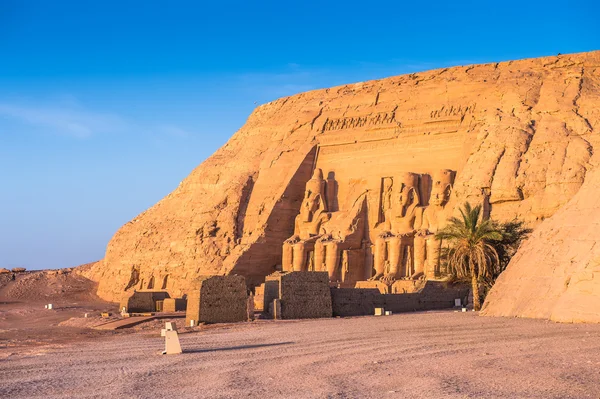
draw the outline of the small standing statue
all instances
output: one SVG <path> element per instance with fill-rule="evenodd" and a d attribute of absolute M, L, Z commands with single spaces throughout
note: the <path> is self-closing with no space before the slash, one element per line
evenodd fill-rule
<path fill-rule="evenodd" d="M 319 236 L 321 225 L 330 219 L 330 215 L 327 211 L 327 207 L 325 199 L 325 182 L 321 169 L 315 169 L 312 178 L 307 182 L 304 197 L 299 214 L 295 219 L 294 235 L 284 241 L 283 247 L 282 264 L 283 271 L 306 271 L 308 267 L 307 263 L 308 253 L 313 250 L 315 242 Z"/>
<path fill-rule="evenodd" d="M 407 277 L 413 274 L 411 252 L 414 240 L 415 226 L 420 200 L 418 189 L 419 175 L 412 173 L 406 173 L 396 180 L 396 189 L 391 206 L 385 213 L 384 227 L 375 242 L 375 251 L 374 266 L 376 274 L 369 280 L 382 280 L 389 285 L 399 277 Z M 390 265 L 386 273 L 386 265 Z"/>
<path fill-rule="evenodd" d="M 435 173 L 432 177 L 432 184 L 431 193 L 428 206 L 421 209 L 420 221 L 418 222 L 420 226 L 414 240 L 415 257 L 415 277 L 424 273 L 428 279 L 432 279 L 439 275 L 441 243 L 441 240 L 436 239 L 434 235 L 437 231 L 445 226 L 450 215 L 451 209 L 447 205 L 451 195 L 454 171 L 443 169 Z"/>

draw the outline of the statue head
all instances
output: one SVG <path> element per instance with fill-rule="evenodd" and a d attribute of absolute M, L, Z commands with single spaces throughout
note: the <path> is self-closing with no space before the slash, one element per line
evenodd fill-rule
<path fill-rule="evenodd" d="M 302 203 L 300 211 L 300 217 L 302 222 L 312 222 L 315 214 L 319 211 L 325 208 L 322 196 L 320 194 L 306 190 L 305 197 Z"/>
<path fill-rule="evenodd" d="M 414 173 L 403 173 L 398 179 L 400 191 L 399 192 L 399 204 L 404 207 L 411 205 L 419 205 L 420 200 L 418 192 L 418 186 L 419 176 Z"/>
<path fill-rule="evenodd" d="M 432 185 L 430 199 L 429 201 L 430 205 L 439 206 L 444 206 L 448 202 L 452 190 L 452 186 L 454 173 L 453 170 L 443 169 L 434 173 L 432 177 Z"/>
<path fill-rule="evenodd" d="M 306 192 L 305 197 L 309 193 L 314 193 L 319 195 L 324 196 L 324 186 L 325 182 L 323 178 L 323 173 L 320 168 L 316 168 L 313 173 L 312 177 L 306 184 Z"/>
<path fill-rule="evenodd" d="M 313 170 L 313 174 L 311 180 L 317 180 L 322 181 L 323 179 L 323 174 L 322 169 L 318 168 L 315 168 L 314 172 Z"/>

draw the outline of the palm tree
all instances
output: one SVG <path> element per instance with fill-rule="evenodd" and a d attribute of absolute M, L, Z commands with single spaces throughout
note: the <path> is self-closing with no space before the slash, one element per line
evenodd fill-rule
<path fill-rule="evenodd" d="M 448 253 L 448 264 L 450 273 L 457 279 L 470 279 L 472 284 L 474 310 L 478 311 L 482 307 L 479 292 L 479 282 L 493 276 L 500 261 L 498 254 L 492 243 L 503 240 L 503 236 L 496 223 L 490 220 L 480 220 L 481 210 L 481 204 L 472 208 L 468 201 L 460 211 L 462 218 L 453 217 L 448 220 L 448 225 L 436 233 L 435 238 L 442 240 L 448 240 L 451 244 Z"/>

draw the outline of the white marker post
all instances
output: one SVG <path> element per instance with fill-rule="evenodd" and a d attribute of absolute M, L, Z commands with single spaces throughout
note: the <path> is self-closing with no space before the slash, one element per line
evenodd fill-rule
<path fill-rule="evenodd" d="M 182 351 L 175 323 L 171 322 L 167 322 L 164 329 L 161 330 L 161 336 L 165 336 L 165 349 L 161 354 L 181 354 Z"/>

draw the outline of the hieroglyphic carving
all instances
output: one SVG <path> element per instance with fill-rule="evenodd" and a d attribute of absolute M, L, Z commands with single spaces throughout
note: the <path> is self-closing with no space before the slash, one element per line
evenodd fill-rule
<path fill-rule="evenodd" d="M 425 134 L 423 133 L 438 134 L 449 133 L 458 131 L 461 124 L 461 119 L 447 119 L 445 120 L 429 120 L 422 122 L 413 124 L 401 125 L 399 128 L 399 133 L 404 135 L 409 134 Z"/>
<path fill-rule="evenodd" d="M 364 132 L 349 132 L 345 131 L 343 132 L 339 131 L 335 133 L 324 135 L 318 137 L 319 144 L 322 146 L 327 145 L 345 144 L 359 142 L 364 142 L 382 140 L 396 138 L 398 135 L 398 126 L 393 126 L 387 129 Z"/>
<path fill-rule="evenodd" d="M 474 103 L 466 106 L 459 105 L 457 108 L 453 105 L 448 106 L 444 105 L 438 109 L 432 110 L 430 113 L 430 118 L 434 119 L 435 118 L 440 118 L 447 117 L 458 116 L 462 119 L 468 114 L 473 114 L 477 103 Z"/>
<path fill-rule="evenodd" d="M 386 213 L 391 207 L 392 203 L 392 194 L 393 178 L 389 177 L 383 177 L 381 184 L 381 190 L 379 212 L 378 223 L 384 222 Z"/>
<path fill-rule="evenodd" d="M 444 120 L 428 120 L 424 122 L 405 124 L 397 123 L 396 125 L 377 131 L 359 132 L 339 132 L 319 137 L 319 143 L 322 147 L 358 143 L 366 143 L 394 139 L 401 136 L 436 135 L 446 134 L 458 132 L 462 123 L 460 119 L 446 119 Z"/>
<path fill-rule="evenodd" d="M 359 116 L 336 118 L 331 119 L 327 118 L 321 130 L 322 132 L 348 129 L 353 128 L 358 128 L 397 123 L 396 118 L 395 111 L 389 112 L 380 112 L 373 114 Z"/>
<path fill-rule="evenodd" d="M 411 145 L 417 145 L 424 142 L 423 136 L 414 136 L 405 138 L 401 140 L 392 139 L 386 140 L 378 140 L 359 142 L 344 143 L 326 146 L 320 146 L 319 151 L 319 156 L 326 156 L 363 150 L 371 150 L 395 148 L 399 148 L 403 149 Z M 445 136 L 429 136 L 425 139 L 429 143 L 446 140 Z M 446 132 L 450 134 L 454 132 Z"/>

